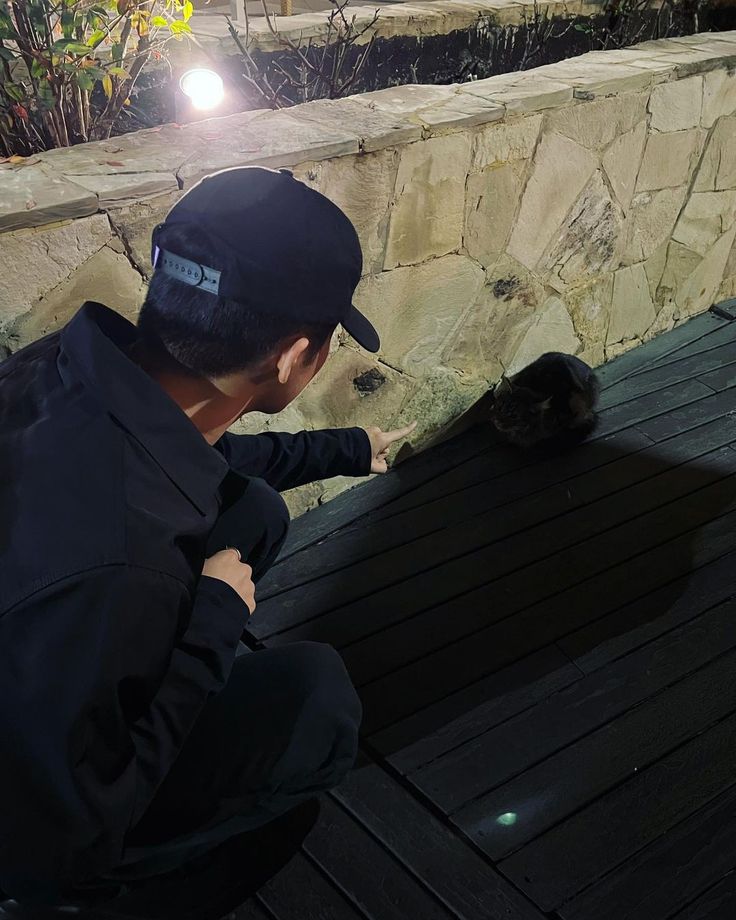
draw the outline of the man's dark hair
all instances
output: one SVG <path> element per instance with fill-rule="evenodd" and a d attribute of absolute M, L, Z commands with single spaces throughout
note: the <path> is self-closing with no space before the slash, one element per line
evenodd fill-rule
<path fill-rule="evenodd" d="M 154 272 L 137 323 L 142 346 L 153 358 L 172 359 L 184 369 L 198 376 L 222 376 L 243 370 L 274 353 L 281 343 L 304 336 L 309 339 L 310 345 L 305 357 L 313 359 L 334 331 L 334 324 L 319 324 L 297 321 L 291 318 L 250 310 L 248 306 L 180 282 L 159 272 Z M 210 247 L 205 247 L 188 227 L 171 228 L 167 236 L 167 250 L 205 265 L 216 263 Z"/>

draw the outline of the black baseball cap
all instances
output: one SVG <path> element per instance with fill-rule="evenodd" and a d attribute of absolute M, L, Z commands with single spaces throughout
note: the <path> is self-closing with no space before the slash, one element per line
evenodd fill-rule
<path fill-rule="evenodd" d="M 184 283 L 243 304 L 252 310 L 317 323 L 339 323 L 366 351 L 377 352 L 380 347 L 379 336 L 371 323 L 351 302 L 362 271 L 362 252 L 355 228 L 340 208 L 323 195 L 294 178 L 290 171 L 251 167 L 241 167 L 219 171 L 199 181 L 174 205 L 163 223 L 153 229 L 152 258 L 154 268 Z M 178 244 L 170 249 L 166 242 L 172 227 L 189 226 L 209 254 L 206 264 L 191 260 Z"/>

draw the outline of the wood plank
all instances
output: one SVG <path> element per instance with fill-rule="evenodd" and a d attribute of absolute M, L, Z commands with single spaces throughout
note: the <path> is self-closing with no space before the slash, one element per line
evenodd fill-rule
<path fill-rule="evenodd" d="M 490 455 L 485 479 L 460 490 L 406 510 L 389 513 L 377 520 L 370 514 L 362 518 L 357 526 L 351 526 L 290 557 L 287 565 L 276 565 L 259 584 L 260 603 L 274 595 L 345 567 L 349 563 L 355 563 L 405 545 L 408 535 L 415 539 L 464 523 L 482 513 L 540 491 L 560 482 L 566 482 L 583 472 L 599 469 L 619 458 L 632 456 L 653 444 L 650 439 L 637 431 L 621 431 L 600 440 L 584 444 L 574 452 L 548 458 L 547 462 L 520 467 L 501 473 L 493 469 Z"/>
<path fill-rule="evenodd" d="M 500 869 L 543 910 L 554 910 L 615 867 L 707 804 L 733 784 L 733 763 L 736 756 L 736 715 L 732 715 L 703 734 L 685 744 L 554 828 L 499 864 Z"/>
<path fill-rule="evenodd" d="M 431 895 L 412 875 L 332 799 L 323 797 L 320 820 L 305 842 L 304 849 L 323 872 L 366 916 L 380 920 L 404 920 L 408 917 L 420 917 L 427 920 L 447 920 L 456 916 Z"/>
<path fill-rule="evenodd" d="M 636 423 L 636 428 L 656 441 L 661 441 L 681 431 L 696 427 L 721 416 L 734 409 L 734 392 L 726 390 L 715 395 L 711 389 L 707 388 L 706 398 L 689 403 L 671 407 L 660 415 Z M 703 386 L 698 381 L 690 381 L 687 385 L 696 384 Z"/>
<path fill-rule="evenodd" d="M 625 428 L 635 426 L 647 435 L 649 426 L 657 430 L 657 422 L 667 417 L 680 407 L 687 408 L 693 404 L 701 405 L 703 400 L 713 396 L 711 389 L 695 380 L 687 380 L 672 385 L 656 392 L 644 394 L 631 402 L 614 406 L 601 413 L 597 434 L 602 435 Z M 687 427 L 695 427 L 693 423 Z M 654 440 L 660 439 L 655 436 Z"/>
<path fill-rule="evenodd" d="M 521 774 L 587 735 L 694 671 L 703 667 L 717 655 L 736 644 L 734 622 L 735 604 L 727 602 L 584 678 L 517 716 L 473 739 L 411 775 L 411 781 L 444 811 L 453 812 L 475 799 L 461 821 L 463 827 L 474 821 L 480 821 L 491 845 L 498 842 L 498 833 L 512 842 L 535 822 L 532 814 L 524 814 L 523 821 L 511 828 L 486 828 L 484 816 L 489 813 L 480 797 L 498 786 L 508 787 L 510 779 Z M 583 784 L 584 779 L 577 775 L 567 778 Z M 507 796 L 508 801 L 522 801 L 521 797 Z M 499 791 L 493 802 L 506 794 Z M 546 800 L 539 807 L 552 807 Z"/>
<path fill-rule="evenodd" d="M 400 604 L 405 617 L 418 610 L 416 605 L 407 606 L 404 599 L 413 591 L 420 604 L 427 588 L 426 578 L 433 580 L 432 601 L 444 600 L 438 582 L 450 578 L 468 590 L 547 555 L 551 546 L 559 548 L 578 543 L 620 523 L 698 489 L 736 469 L 733 452 L 722 447 L 700 457 L 700 438 L 692 438 L 686 447 L 697 459 L 670 470 L 656 454 L 639 454 L 636 466 L 624 458 L 620 478 L 618 465 L 613 462 L 591 486 L 605 493 L 596 501 L 588 501 L 585 489 L 578 491 L 575 481 L 540 494 L 535 501 L 493 510 L 416 540 L 409 540 L 387 554 L 381 554 L 351 564 L 345 570 L 290 589 L 280 596 L 279 604 L 285 612 L 299 603 L 298 616 L 306 619 L 335 607 L 336 602 L 342 607 L 366 597 L 368 603 L 385 588 L 391 591 L 393 602 Z M 278 617 L 269 617 L 269 627 L 278 626 Z M 716 431 L 715 438 L 722 441 L 725 435 Z M 392 590 L 397 582 L 402 582 L 399 592 Z"/>
<path fill-rule="evenodd" d="M 708 351 L 713 348 L 733 341 L 736 337 L 736 325 L 728 321 L 725 321 L 708 333 L 681 347 L 653 361 L 645 363 L 642 367 L 634 371 L 633 376 L 646 372 L 651 369 Z"/>
<path fill-rule="evenodd" d="M 730 553 L 681 577 L 558 641 L 559 646 L 581 671 L 579 675 L 555 659 L 555 646 L 544 649 L 445 698 L 414 713 L 372 736 L 371 745 L 388 756 L 394 766 L 403 772 L 412 771 L 522 711 L 564 686 L 568 676 L 572 682 L 692 619 L 698 613 L 717 605 L 723 598 L 736 594 L 736 554 Z M 539 670 L 535 670 L 537 655 L 543 655 Z M 521 700 L 514 712 L 517 695 Z M 525 690 L 529 691 L 529 700 L 526 704 Z M 498 704 L 501 716 L 495 719 Z M 546 679 L 551 681 L 547 694 Z M 540 695 L 533 697 L 538 686 Z M 509 709 L 505 708 L 507 696 Z"/>
<path fill-rule="evenodd" d="M 332 532 L 347 525 L 361 516 L 394 500 L 469 458 L 488 449 L 493 445 L 495 436 L 490 428 L 470 431 L 427 452 L 421 453 L 398 465 L 384 476 L 379 476 L 336 497 L 329 502 L 301 516 L 294 522 L 280 556 L 281 561 Z"/>
<path fill-rule="evenodd" d="M 731 871 L 723 880 L 701 896 L 694 902 L 684 908 L 671 918 L 673 920 L 732 920 L 736 914 L 736 871 Z"/>
<path fill-rule="evenodd" d="M 656 337 L 645 344 L 637 347 L 602 366 L 596 370 L 604 387 L 611 386 L 657 360 L 674 353 L 727 324 L 728 320 L 710 313 L 704 313 L 673 329 Z"/>
<path fill-rule="evenodd" d="M 340 603 L 351 588 L 346 583 L 352 572 L 329 584 L 332 592 L 320 597 L 325 606 L 334 608 L 300 628 L 293 628 L 273 642 L 301 639 L 327 640 L 341 649 L 353 642 L 343 653 L 360 684 L 450 642 L 598 573 L 639 549 L 643 550 L 694 526 L 690 514 L 702 523 L 728 507 L 736 462 L 733 451 L 726 447 L 690 466 L 661 474 L 656 487 L 649 481 L 516 535 L 410 577 L 399 571 L 392 574 L 398 581 L 350 603 Z M 311 614 L 320 606 L 310 606 L 311 598 L 294 596 L 292 604 L 302 606 L 268 611 L 269 629 L 277 629 L 281 622 Z"/>
<path fill-rule="evenodd" d="M 299 853 L 272 879 L 259 892 L 256 899 L 278 920 L 371 920 L 340 894 L 303 853 Z"/>
<path fill-rule="evenodd" d="M 371 744 L 388 756 L 389 762 L 404 775 L 411 772 L 524 711 L 558 691 L 582 678 L 581 672 L 554 646 L 549 646 L 411 716 L 371 738 Z"/>
<path fill-rule="evenodd" d="M 637 773 L 647 768 L 663 756 L 736 710 L 736 683 L 733 679 L 736 655 L 732 650 L 657 695 L 534 766 L 515 778 L 458 811 L 453 819 L 494 861 L 503 858 Z M 498 817 L 510 813 L 517 817 L 514 823 L 500 823 Z M 728 610 L 732 635 L 735 604 L 729 604 Z M 462 783 L 462 773 L 455 780 Z"/>
<path fill-rule="evenodd" d="M 664 837 L 640 852 L 594 886 L 558 910 L 564 920 L 648 920 L 671 917 L 686 908 L 702 894 L 718 883 L 736 864 L 736 786 L 732 786 L 716 799 L 674 828 Z M 729 918 L 736 916 L 736 900 Z"/>
<path fill-rule="evenodd" d="M 703 383 L 716 391 L 720 391 L 734 387 L 736 387 L 736 368 L 733 364 L 717 369 L 698 377 L 699 382 Z"/>
<path fill-rule="evenodd" d="M 588 674 L 643 645 L 664 632 L 690 620 L 694 614 L 714 606 L 724 598 L 736 594 L 736 554 L 730 553 L 701 568 L 688 573 L 670 584 L 558 640 L 559 646 L 574 662 L 581 671 Z M 662 614 L 652 619 L 652 610 L 662 610 Z M 667 601 L 675 597 L 669 606 L 661 599 L 664 594 Z"/>
<path fill-rule="evenodd" d="M 675 580 L 682 574 L 736 549 L 736 513 L 730 513 L 700 525 L 695 521 L 692 529 L 628 559 L 594 577 L 520 610 L 516 609 L 515 599 L 496 589 L 495 597 L 485 589 L 445 605 L 450 618 L 468 607 L 484 606 L 490 617 L 493 606 L 503 599 L 505 609 L 513 614 L 442 648 L 364 687 L 361 692 L 364 708 L 363 730 L 369 735 L 547 645 L 588 623 Z M 663 592 L 659 601 L 668 607 L 674 595 Z"/>
<path fill-rule="evenodd" d="M 729 370 L 732 375 L 736 361 L 736 340 L 710 350 L 644 371 L 608 389 L 602 393 L 599 405 L 601 411 L 636 399 L 645 394 L 655 392 L 682 381 L 697 378 L 703 382 L 702 377 L 708 372 Z"/>
<path fill-rule="evenodd" d="M 383 770 L 374 764 L 352 771 L 333 794 L 356 819 L 362 822 L 389 851 L 423 881 L 439 900 L 461 920 L 477 920 L 502 917 L 506 920 L 542 920 L 542 914 L 453 832 L 436 818 L 399 784 Z M 421 913 L 410 912 L 405 916 L 419 920 Z"/>
<path fill-rule="evenodd" d="M 258 901 L 251 900 L 237 908 L 233 913 L 228 915 L 228 920 L 272 920 L 272 916 Z"/>

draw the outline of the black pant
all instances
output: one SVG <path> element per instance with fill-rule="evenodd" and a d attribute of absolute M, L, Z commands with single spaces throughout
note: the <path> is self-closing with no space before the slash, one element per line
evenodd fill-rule
<path fill-rule="evenodd" d="M 338 653 L 325 644 L 302 642 L 267 650 L 247 651 L 236 658 L 228 683 L 219 694 L 208 701 L 173 766 L 138 824 L 129 832 L 124 864 L 110 874 L 114 878 L 142 877 L 166 871 L 214 847 L 232 835 L 260 826 L 320 791 L 336 786 L 354 763 L 362 707 Z M 231 545 L 252 566 L 256 583 L 274 562 L 288 531 L 289 513 L 281 496 L 260 479 L 251 479 L 243 496 L 220 517 L 210 536 L 207 555 Z"/>

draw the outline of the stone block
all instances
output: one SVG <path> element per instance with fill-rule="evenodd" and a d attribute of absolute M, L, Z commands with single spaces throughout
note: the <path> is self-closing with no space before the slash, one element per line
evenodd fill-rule
<path fill-rule="evenodd" d="M 31 160 L 23 164 L 11 166 L 0 166 L 0 185 L 2 192 L 0 199 L 0 233 L 30 227 L 38 226 L 56 221 L 87 216 L 98 210 L 98 200 L 96 194 L 57 174 L 37 160 Z"/>
<path fill-rule="evenodd" d="M 540 281 L 520 264 L 508 256 L 502 256 L 487 276 L 489 280 L 480 290 L 471 308 L 449 341 L 443 356 L 444 364 L 465 374 L 491 382 L 496 381 L 511 364 L 535 316 L 548 296 Z"/>
<path fill-rule="evenodd" d="M 716 242 L 736 221 L 736 190 L 729 191 L 692 193 L 680 216 L 672 235 L 674 239 L 703 256 L 714 246 Z"/>
<path fill-rule="evenodd" d="M 358 96 L 352 98 L 333 100 L 320 100 L 300 105 L 290 109 L 290 114 L 298 120 L 326 126 L 339 131 L 348 130 L 358 136 L 361 150 L 368 152 L 377 150 L 393 145 L 405 144 L 421 138 L 422 134 L 421 126 L 412 122 L 407 118 L 387 113 L 361 102 L 362 97 Z"/>
<path fill-rule="evenodd" d="M 643 91 L 648 90 L 652 83 L 652 74 L 630 65 L 621 63 L 589 63 L 586 54 L 581 56 L 534 69 L 535 76 L 544 77 L 567 84 L 575 88 L 597 96 Z"/>
<path fill-rule="evenodd" d="M 607 273 L 593 279 L 566 292 L 564 299 L 576 333 L 582 344 L 582 350 L 577 354 L 590 365 L 596 366 L 602 363 L 605 357 L 605 344 L 610 314 L 613 285 L 613 273 Z"/>
<path fill-rule="evenodd" d="M 736 74 L 725 70 L 717 70 L 704 75 L 704 87 L 701 122 L 702 126 L 710 129 L 721 117 L 731 115 L 736 111 Z"/>
<path fill-rule="evenodd" d="M 642 159 L 647 133 L 647 126 L 645 121 L 641 121 L 637 126 L 613 140 L 604 154 L 602 160 L 602 165 L 618 201 L 624 212 L 628 210 L 634 190 Z"/>
<path fill-rule="evenodd" d="M 402 148 L 395 189 L 395 204 L 390 216 L 385 268 L 422 262 L 429 258 L 458 250 L 461 246 L 464 213 L 465 183 L 470 157 L 470 143 L 466 134 L 438 137 Z"/>
<path fill-rule="evenodd" d="M 563 302 L 557 296 L 548 298 L 533 318 L 521 341 L 508 369 L 509 374 L 516 373 L 534 361 L 544 353 L 550 351 L 556 351 L 575 355 L 580 349 L 581 343 L 576 335 L 571 318 Z"/>
<path fill-rule="evenodd" d="M 178 190 L 178 184 L 175 176 L 171 173 L 155 173 L 146 173 L 74 176 L 75 184 L 97 195 L 99 209 L 114 208 L 133 201 L 154 196 L 167 192 Z"/>
<path fill-rule="evenodd" d="M 667 132 L 678 132 L 696 127 L 700 122 L 703 93 L 703 79 L 700 75 L 656 86 L 652 90 L 649 102 L 649 111 L 651 115 L 650 127 L 652 131 Z"/>
<path fill-rule="evenodd" d="M 591 101 L 577 103 L 549 113 L 546 124 L 546 130 L 564 135 L 584 147 L 596 150 L 607 146 L 632 130 L 646 118 L 647 95 L 643 94 L 624 94 L 619 96 L 597 98 Z"/>
<path fill-rule="evenodd" d="M 108 245 L 101 248 L 82 264 L 65 280 L 47 294 L 26 313 L 21 317 L 12 330 L 10 338 L 15 350 L 51 332 L 55 331 L 68 322 L 86 300 L 101 302 L 132 320 L 136 315 L 145 296 L 145 284 L 142 277 L 131 265 L 125 255 L 117 252 Z"/>
<path fill-rule="evenodd" d="M 676 189 L 664 189 L 653 193 L 647 192 L 637 194 L 632 198 L 624 231 L 624 248 L 622 258 L 623 264 L 630 264 L 648 259 L 670 236 L 688 192 L 684 186 Z"/>
<path fill-rule="evenodd" d="M 563 220 L 596 169 L 597 159 L 592 153 L 569 139 L 557 134 L 544 134 L 535 155 L 533 169 L 523 196 L 519 213 L 508 247 L 509 254 L 531 270 L 535 267 Z"/>
<path fill-rule="evenodd" d="M 0 291 L 0 329 L 7 329 L 14 321 L 34 307 L 38 301 L 67 279 L 89 259 L 111 240 L 112 233 L 107 215 L 98 214 L 62 224 L 4 234 L 0 239 L 0 276 L 4 279 Z"/>
<path fill-rule="evenodd" d="M 516 160 L 529 159 L 534 152 L 539 137 L 543 116 L 539 115 L 531 115 L 502 123 L 490 125 L 474 134 L 472 143 L 471 172 L 480 172 L 489 166 L 493 166 Z"/>
<path fill-rule="evenodd" d="M 356 426 L 387 425 L 397 418 L 401 407 L 414 385 L 413 379 L 348 345 L 342 345 L 329 359 L 323 368 L 297 402 L 305 427 L 310 428 Z"/>
<path fill-rule="evenodd" d="M 239 120 L 241 116 L 230 116 L 220 121 L 228 123 L 222 126 L 212 126 L 211 122 L 201 123 L 210 126 L 209 132 L 203 128 L 199 129 L 203 141 L 198 158 L 191 160 L 177 172 L 185 190 L 207 175 L 221 169 L 247 165 L 262 165 L 274 168 L 293 166 L 303 162 L 356 153 L 359 148 L 358 136 L 345 129 L 337 129 L 298 119 L 282 110 L 250 119 Z"/>
<path fill-rule="evenodd" d="M 688 181 L 691 171 L 694 155 L 697 149 L 699 138 L 699 132 L 692 130 L 670 133 L 653 133 L 648 137 L 636 184 L 636 191 L 652 191 L 680 186 Z"/>
<path fill-rule="evenodd" d="M 504 106 L 508 112 L 518 114 L 529 113 L 564 105 L 572 100 L 572 87 L 562 82 L 536 78 L 534 70 L 521 75 L 517 74 L 501 75 L 465 84 L 460 88 L 459 95 L 470 95 L 477 96 Z"/>
<path fill-rule="evenodd" d="M 399 150 L 391 149 L 368 154 L 330 159 L 294 169 L 295 176 L 324 194 L 337 204 L 353 222 L 361 242 L 363 253 L 365 274 L 382 270 L 384 260 L 390 207 L 394 192 L 399 161 Z"/>
<path fill-rule="evenodd" d="M 657 317 L 650 291 L 644 265 L 637 264 L 615 271 L 614 278 L 610 320 L 606 338 L 606 346 L 630 339 L 641 338 Z"/>
<path fill-rule="evenodd" d="M 671 303 L 674 307 L 670 312 L 673 322 L 679 312 L 676 307 L 675 298 L 678 291 L 701 263 L 702 256 L 681 243 L 672 239 L 667 246 L 666 259 L 656 293 L 656 301 L 666 309 Z"/>
<path fill-rule="evenodd" d="M 621 208 L 612 198 L 600 171 L 596 171 L 560 228 L 559 233 L 543 263 L 546 271 L 545 282 L 561 293 L 576 285 L 589 282 L 597 275 L 604 274 L 617 266 L 623 220 Z"/>
<path fill-rule="evenodd" d="M 736 225 L 722 235 L 706 254 L 692 273 L 677 290 L 675 297 L 680 319 L 698 314 L 708 309 L 715 302 L 723 278 L 724 270 L 732 248 L 736 234 Z"/>
<path fill-rule="evenodd" d="M 721 190 L 736 188 L 736 146 L 733 141 L 736 136 L 736 116 L 728 116 L 720 119 L 710 133 L 701 161 L 694 187 L 694 191 Z"/>
<path fill-rule="evenodd" d="M 447 131 L 453 131 L 463 128 L 494 122 L 504 118 L 506 110 L 503 106 L 482 98 L 458 93 L 449 100 L 421 110 L 416 117 L 428 130 L 432 135 Z"/>
<path fill-rule="evenodd" d="M 479 173 L 470 174 L 467 179 L 465 229 L 463 237 L 463 246 L 470 256 L 478 261 L 486 268 L 493 266 L 504 250 L 514 222 L 522 191 L 528 161 L 518 160 L 492 166 Z"/>
<path fill-rule="evenodd" d="M 417 266 L 400 268 L 363 279 L 356 293 L 356 303 L 376 325 L 382 337 L 381 356 L 389 366 L 400 368 L 414 376 L 425 373 L 436 364 L 448 338 L 474 302 L 484 280 L 483 270 L 469 258 L 459 255 L 448 255 Z"/>
<path fill-rule="evenodd" d="M 452 85 L 408 84 L 362 94 L 359 101 L 379 111 L 400 115 L 414 116 L 420 110 L 445 101 L 449 101 L 455 94 L 456 87 Z"/>
<path fill-rule="evenodd" d="M 136 267 L 145 277 L 150 278 L 152 268 L 150 259 L 151 253 L 151 235 L 154 227 L 164 220 L 169 211 L 181 196 L 181 192 L 173 192 L 118 208 L 109 217 L 119 235 L 123 239 Z"/>

